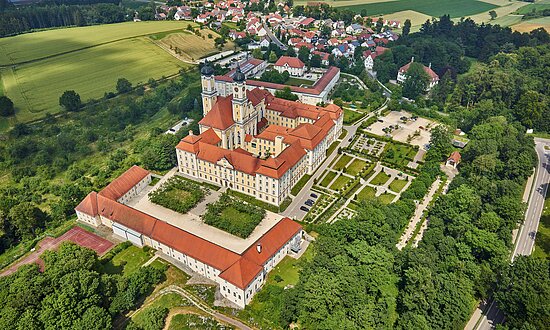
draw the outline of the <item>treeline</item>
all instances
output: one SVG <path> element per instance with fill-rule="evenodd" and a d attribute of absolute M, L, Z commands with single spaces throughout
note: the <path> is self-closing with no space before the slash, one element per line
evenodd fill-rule
<path fill-rule="evenodd" d="M 114 318 L 134 308 L 145 295 L 150 293 L 155 285 L 165 278 L 164 269 L 158 269 L 150 266 L 142 267 L 127 276 L 105 272 L 103 265 L 109 262 L 109 258 L 99 260 L 94 251 L 69 243 L 63 243 L 57 251 L 46 251 L 41 257 L 44 262 L 45 271 L 41 273 L 37 264 L 21 266 L 16 273 L 0 278 L 0 329 L 79 329 L 98 330 L 111 329 Z M 120 247 L 129 247 L 124 243 Z"/>
<path fill-rule="evenodd" d="M 185 117 L 195 118 L 195 124 L 200 114 L 200 99 L 191 101 L 179 97 L 182 93 L 187 96 L 187 91 L 197 89 L 199 78 L 197 72 L 183 73 L 182 77 L 159 85 L 153 90 L 141 96 L 134 94 L 125 94 L 106 101 L 92 103 L 79 111 L 68 114 L 66 119 L 49 116 L 42 122 L 34 125 L 18 124 L 8 133 L 0 147 L 0 172 L 9 178 L 0 188 L 0 252 L 23 240 L 30 240 L 41 234 L 45 229 L 56 227 L 74 213 L 74 208 L 91 189 L 98 191 L 133 164 L 140 164 L 151 170 L 162 170 L 173 167 L 176 162 L 174 148 L 179 139 L 180 135 L 164 134 L 162 129 L 154 127 L 132 145 L 140 127 L 174 100 L 174 104 L 170 106 L 171 111 Z M 186 129 L 178 134 L 188 134 Z"/>
<path fill-rule="evenodd" d="M 72 26 L 83 26 L 97 24 L 104 24 L 121 22 L 133 18 L 133 12 L 112 3 L 99 3 L 90 5 L 55 5 L 24 7 L 0 12 L 0 37 L 10 36 L 38 29 Z"/>

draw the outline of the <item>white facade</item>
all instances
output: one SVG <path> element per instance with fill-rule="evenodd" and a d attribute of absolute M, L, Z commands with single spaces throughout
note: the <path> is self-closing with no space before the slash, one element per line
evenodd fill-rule
<path fill-rule="evenodd" d="M 305 65 L 300 67 L 295 67 L 291 66 L 287 63 L 283 64 L 285 65 L 278 66 L 274 66 L 274 69 L 281 73 L 281 74 L 286 71 L 292 76 L 295 76 L 300 77 L 304 75 L 305 71 Z"/>

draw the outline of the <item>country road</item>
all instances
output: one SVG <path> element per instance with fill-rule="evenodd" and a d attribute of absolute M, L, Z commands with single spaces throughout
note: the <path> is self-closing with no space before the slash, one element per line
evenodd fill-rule
<path fill-rule="evenodd" d="M 537 230 L 542 212 L 547 191 L 550 184 L 550 149 L 546 151 L 545 147 L 550 148 L 550 139 L 535 138 L 535 148 L 537 153 L 538 159 L 535 178 L 531 190 L 527 209 L 525 215 L 525 221 L 521 226 L 511 258 L 512 262 L 517 255 L 530 255 L 533 251 Z M 464 330 L 487 330 L 494 329 L 497 324 L 503 323 L 504 319 L 504 315 L 498 308 L 496 304 L 493 300 L 489 300 L 482 307 L 478 307 L 470 320 Z"/>

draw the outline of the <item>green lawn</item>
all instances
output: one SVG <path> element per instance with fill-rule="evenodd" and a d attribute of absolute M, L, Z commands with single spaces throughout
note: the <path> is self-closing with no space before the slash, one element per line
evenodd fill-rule
<path fill-rule="evenodd" d="M 328 172 L 321 182 L 320 185 L 324 187 L 327 187 L 334 178 L 336 177 L 337 173 L 331 171 L 329 172 Z"/>
<path fill-rule="evenodd" d="M 110 262 L 104 265 L 103 272 L 110 274 L 121 274 L 128 275 L 132 273 L 138 269 L 151 258 L 153 257 L 153 250 L 146 252 L 141 248 L 133 245 L 115 255 Z"/>
<path fill-rule="evenodd" d="M 392 194 L 386 193 L 384 193 L 378 197 L 383 204 L 390 204 L 396 196 Z"/>
<path fill-rule="evenodd" d="M 345 138 L 348 132 L 346 129 L 342 129 L 342 131 L 339 137 L 337 138 L 341 140 Z"/>
<path fill-rule="evenodd" d="M 357 112 L 352 110 L 346 109 L 344 109 L 344 124 L 351 124 L 355 122 L 361 118 L 365 116 L 365 113 Z"/>
<path fill-rule="evenodd" d="M 348 9 L 357 12 L 361 12 L 364 8 L 369 16 L 393 13 L 406 10 L 413 10 L 431 16 L 437 17 L 448 14 L 452 17 L 460 17 L 472 15 L 491 10 L 499 7 L 489 3 L 476 0 L 394 0 L 396 1 L 378 2 L 347 6 L 342 6 Z"/>
<path fill-rule="evenodd" d="M 314 81 L 299 78 L 291 77 L 285 82 L 285 85 L 298 86 L 304 85 L 309 86 L 313 85 Z"/>
<path fill-rule="evenodd" d="M 387 146 L 385 151 L 382 156 L 382 160 L 387 162 L 401 166 L 407 166 L 410 161 L 416 156 L 417 150 L 411 146 L 399 144 L 389 143 Z"/>
<path fill-rule="evenodd" d="M 546 198 L 537 233 L 535 242 L 535 246 L 533 254 L 535 256 L 546 258 L 550 258 L 550 194 L 547 194 Z"/>
<path fill-rule="evenodd" d="M 186 213 L 198 204 L 204 197 L 209 192 L 198 184 L 178 176 L 174 176 L 163 183 L 161 187 L 151 193 L 149 197 L 150 201 L 179 213 L 184 214 Z"/>
<path fill-rule="evenodd" d="M 205 223 L 242 238 L 247 238 L 266 215 L 266 210 L 252 204 L 246 203 L 240 199 L 232 197 L 225 193 L 215 202 L 207 205 L 207 210 L 202 217 Z"/>
<path fill-rule="evenodd" d="M 391 190 L 397 193 L 401 192 L 401 191 L 405 186 L 407 184 L 407 180 L 395 179 L 390 183 L 389 187 L 390 189 Z"/>
<path fill-rule="evenodd" d="M 116 91 L 115 87 L 118 78 L 126 78 L 134 84 L 147 82 L 150 77 L 156 79 L 177 73 L 181 68 L 190 66 L 179 61 L 159 47 L 147 38 L 141 37 L 107 44 L 27 64 L 2 69 L 1 73 L 6 95 L 12 99 L 16 108 L 16 119 L 21 122 L 29 121 L 43 117 L 47 113 L 56 113 L 63 110 L 59 105 L 59 98 L 65 90 L 75 90 L 80 96 L 83 102 L 96 98 L 102 97 L 106 91 Z"/>
<path fill-rule="evenodd" d="M 512 16 L 508 15 L 506 16 L 498 17 L 494 20 L 489 21 L 488 24 L 497 25 L 499 25 L 505 27 L 520 23 L 522 20 L 522 16 Z"/>
<path fill-rule="evenodd" d="M 215 319 L 211 317 L 207 316 L 201 316 L 194 314 L 178 314 L 173 316 L 170 323 L 169 330 L 194 330 L 198 329 L 213 330 L 225 330 L 234 329 L 234 327 L 221 323 L 220 323 Z"/>
<path fill-rule="evenodd" d="M 384 185 L 389 179 L 391 177 L 383 172 L 380 172 L 369 182 L 373 185 Z"/>
<path fill-rule="evenodd" d="M 330 187 L 330 189 L 334 190 L 338 190 L 342 188 L 351 180 L 349 177 L 342 175 L 340 175 L 334 182 Z"/>
<path fill-rule="evenodd" d="M 346 173 L 354 176 L 358 174 L 361 170 L 367 166 L 367 162 L 359 159 L 356 159 L 352 161 L 350 165 L 345 168 L 344 172 Z"/>
<path fill-rule="evenodd" d="M 365 186 L 360 192 L 357 197 L 358 200 L 361 201 L 367 200 L 375 198 L 375 194 L 376 192 L 374 188 L 369 186 Z"/>
<path fill-rule="evenodd" d="M 340 157 L 336 163 L 336 164 L 332 166 L 333 169 L 337 171 L 343 170 L 346 166 L 352 159 L 352 157 L 348 155 L 344 154 L 340 156 Z"/>
<path fill-rule="evenodd" d="M 288 285 L 296 285 L 298 281 L 299 277 L 299 272 L 302 268 L 300 263 L 303 261 L 307 261 L 313 259 L 313 250 L 310 245 L 299 260 L 286 256 L 269 274 L 267 280 L 266 285 L 275 285 L 283 288 Z"/>
<path fill-rule="evenodd" d="M 550 9 L 550 1 L 546 1 L 540 0 L 535 3 L 531 4 L 529 4 L 518 9 L 515 13 L 523 15 L 536 11 L 541 11 L 546 9 Z"/>
<path fill-rule="evenodd" d="M 138 22 L 140 23 L 129 22 L 114 24 L 109 24 L 59 29 L 55 29 L 31 33 L 27 33 L 11 37 L 0 38 L 0 66 L 11 65 L 52 56 L 99 45 L 119 40 L 125 39 L 167 31 L 184 30 L 188 25 L 197 26 L 197 24 L 190 22 L 166 21 L 157 21 L 153 22 Z"/>
<path fill-rule="evenodd" d="M 311 175 L 307 175 L 307 174 L 301 178 L 291 190 L 291 194 L 295 196 L 298 194 L 311 177 Z"/>

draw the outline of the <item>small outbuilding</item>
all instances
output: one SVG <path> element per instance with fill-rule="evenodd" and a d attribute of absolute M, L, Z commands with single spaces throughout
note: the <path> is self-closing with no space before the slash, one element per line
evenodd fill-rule
<path fill-rule="evenodd" d="M 446 163 L 447 166 L 450 166 L 456 169 L 457 165 L 459 164 L 461 160 L 461 156 L 459 152 L 457 151 L 453 151 L 447 160 Z"/>

